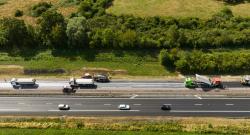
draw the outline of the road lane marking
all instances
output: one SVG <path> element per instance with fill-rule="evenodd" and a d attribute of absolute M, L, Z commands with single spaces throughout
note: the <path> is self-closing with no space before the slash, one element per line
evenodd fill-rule
<path fill-rule="evenodd" d="M 135 94 L 131 97 L 129 98 L 132 99 L 133 99 L 137 97 L 139 95 L 135 95 Z"/>
<path fill-rule="evenodd" d="M 50 112 L 138 112 L 141 110 L 47 110 Z"/>
<path fill-rule="evenodd" d="M 132 104 L 135 106 L 141 106 L 141 104 Z"/>
<path fill-rule="evenodd" d="M 46 103 L 48 105 L 53 103 Z"/>
<path fill-rule="evenodd" d="M 197 97 L 195 98 L 202 99 L 200 96 L 196 95 L 193 96 Z"/>
<path fill-rule="evenodd" d="M 196 106 L 202 106 L 204 104 L 193 104 Z"/>
<path fill-rule="evenodd" d="M 21 104 L 19 105 L 24 104 L 26 104 L 21 102 L 17 104 Z"/>
<path fill-rule="evenodd" d="M 20 111 L 20 109 L 0 109 L 0 111 Z"/>
<path fill-rule="evenodd" d="M 79 105 L 79 106 L 83 104 L 76 104 L 74 105 Z"/>
<path fill-rule="evenodd" d="M 103 104 L 106 106 L 111 106 L 111 104 Z"/>
<path fill-rule="evenodd" d="M 232 111 L 234 110 L 229 111 L 225 111 L 221 110 L 222 111 L 215 111 L 217 110 L 213 111 L 206 110 L 208 111 L 204 110 L 205 111 L 196 110 L 195 111 L 189 110 L 191 111 L 187 110 L 188 111 L 182 110 L 173 110 L 169 112 L 182 113 L 250 113 L 250 111 Z"/>
<path fill-rule="evenodd" d="M 224 104 L 227 106 L 233 106 L 235 104 Z"/>

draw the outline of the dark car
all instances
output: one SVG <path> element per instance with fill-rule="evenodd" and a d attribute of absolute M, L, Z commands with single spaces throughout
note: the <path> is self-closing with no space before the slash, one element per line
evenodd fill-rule
<path fill-rule="evenodd" d="M 171 106 L 166 104 L 163 104 L 161 108 L 163 110 L 171 110 Z"/>
<path fill-rule="evenodd" d="M 110 82 L 110 77 L 108 75 L 104 74 L 95 74 L 94 77 L 94 81 L 99 82 Z"/>

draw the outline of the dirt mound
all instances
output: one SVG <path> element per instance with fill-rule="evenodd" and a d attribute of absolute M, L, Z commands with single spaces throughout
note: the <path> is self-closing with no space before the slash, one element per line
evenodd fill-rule
<path fill-rule="evenodd" d="M 86 73 L 94 74 L 95 73 L 102 73 L 114 75 L 126 75 L 128 74 L 126 70 L 120 70 L 122 69 L 117 70 L 113 70 L 105 68 L 91 68 L 83 67 L 81 70 L 73 71 L 72 74 L 77 75 L 82 75 Z"/>

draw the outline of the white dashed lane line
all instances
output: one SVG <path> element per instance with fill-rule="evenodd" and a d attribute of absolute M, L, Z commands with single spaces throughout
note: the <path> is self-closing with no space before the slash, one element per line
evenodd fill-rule
<path fill-rule="evenodd" d="M 233 106 L 235 104 L 224 104 L 227 106 Z"/>
<path fill-rule="evenodd" d="M 202 106 L 204 104 L 193 104 L 196 106 Z"/>

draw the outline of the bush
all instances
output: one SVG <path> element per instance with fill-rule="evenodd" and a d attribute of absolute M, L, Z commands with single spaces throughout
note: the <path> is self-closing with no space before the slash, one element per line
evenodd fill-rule
<path fill-rule="evenodd" d="M 168 68 L 173 68 L 174 66 L 174 60 L 175 60 L 173 55 L 165 49 L 164 49 L 160 51 L 159 58 L 160 64 Z"/>
<path fill-rule="evenodd" d="M 31 16 L 36 17 L 38 17 L 43 13 L 52 7 L 52 4 L 50 3 L 45 2 L 41 2 L 37 4 L 33 6 L 32 5 L 31 12 Z"/>
<path fill-rule="evenodd" d="M 16 10 L 15 13 L 14 17 L 15 15 L 15 17 L 19 17 L 23 16 L 23 11 L 19 10 Z"/>

